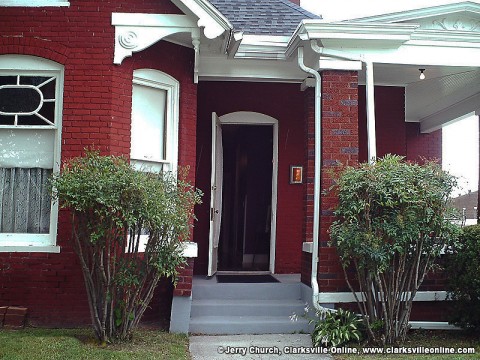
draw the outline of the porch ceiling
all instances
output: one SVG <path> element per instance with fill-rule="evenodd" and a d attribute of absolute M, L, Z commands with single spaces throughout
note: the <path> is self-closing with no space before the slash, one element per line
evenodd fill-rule
<path fill-rule="evenodd" d="M 401 86 L 406 88 L 405 111 L 405 121 L 410 122 L 420 122 L 422 132 L 431 132 L 463 116 L 480 110 L 480 68 L 474 67 L 441 66 L 386 64 L 374 64 L 374 71 L 375 85 L 392 86 Z M 365 84 L 365 70 L 359 74 L 359 82 Z M 420 73 L 419 69 L 425 69 L 425 80 L 419 80 Z"/>

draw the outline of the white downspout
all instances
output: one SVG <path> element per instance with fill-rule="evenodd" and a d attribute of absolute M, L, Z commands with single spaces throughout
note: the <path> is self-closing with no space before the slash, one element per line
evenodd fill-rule
<path fill-rule="evenodd" d="M 366 91 L 367 113 L 367 121 L 368 157 L 368 161 L 374 163 L 376 160 L 377 155 L 376 152 L 376 145 L 375 112 L 374 89 L 374 82 L 373 63 L 370 61 L 366 61 Z"/>
<path fill-rule="evenodd" d="M 319 239 L 321 194 L 321 137 L 321 77 L 320 73 L 312 68 L 307 67 L 304 63 L 304 58 L 303 47 L 298 47 L 298 64 L 302 71 L 312 75 L 315 77 L 315 100 L 314 104 L 315 108 L 314 126 L 315 140 L 314 179 L 314 203 L 313 226 L 313 234 L 312 265 L 311 273 L 312 303 L 316 310 L 327 310 L 319 305 L 319 288 L 317 276 L 318 270 L 318 252 L 319 248 L 318 239 Z"/>
<path fill-rule="evenodd" d="M 376 151 L 376 131 L 375 126 L 376 122 L 375 117 L 374 83 L 373 61 L 366 60 L 364 56 L 348 54 L 344 52 L 335 50 L 330 50 L 319 46 L 316 40 L 310 40 L 311 49 L 320 55 L 324 55 L 344 59 L 363 62 L 366 66 L 366 84 L 367 128 L 368 150 L 368 160 L 375 163 L 377 154 Z"/>

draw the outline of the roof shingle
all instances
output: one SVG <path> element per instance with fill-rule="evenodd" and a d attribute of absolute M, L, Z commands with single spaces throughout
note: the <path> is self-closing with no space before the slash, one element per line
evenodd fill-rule
<path fill-rule="evenodd" d="M 288 0 L 210 0 L 211 4 L 215 6 L 223 15 L 229 19 L 236 31 L 242 31 L 247 34 L 266 35 L 290 35 L 294 32 L 301 20 L 306 19 L 319 19 L 320 17 L 309 12 Z"/>

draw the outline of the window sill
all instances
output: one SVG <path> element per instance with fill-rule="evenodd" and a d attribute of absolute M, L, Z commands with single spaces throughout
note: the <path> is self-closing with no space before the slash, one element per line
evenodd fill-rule
<path fill-rule="evenodd" d="M 43 0 L 38 0 L 34 1 L 30 0 L 7 0 L 0 4 L 0 7 L 63 7 L 70 6 L 70 2 L 68 1 Z"/>
<path fill-rule="evenodd" d="M 35 253 L 60 253 L 60 246 L 0 246 L 0 253 L 9 252 L 14 252 Z"/>

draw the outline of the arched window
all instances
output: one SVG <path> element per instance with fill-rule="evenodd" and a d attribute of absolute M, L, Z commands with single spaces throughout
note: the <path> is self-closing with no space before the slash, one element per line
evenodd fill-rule
<path fill-rule="evenodd" d="M 178 119 L 179 85 L 178 81 L 168 75 L 156 70 L 146 69 L 134 70 L 132 97 L 131 155 L 131 162 L 138 168 L 169 171 L 176 171 L 178 159 Z"/>
<path fill-rule="evenodd" d="M 48 180 L 52 173 L 59 172 L 61 136 L 61 124 L 63 81 L 63 66 L 52 61 L 32 56 L 12 55 L 1 55 L 0 60 L 0 251 L 60 251 L 55 245 L 58 213 L 58 204 L 53 204 L 49 195 Z"/>

